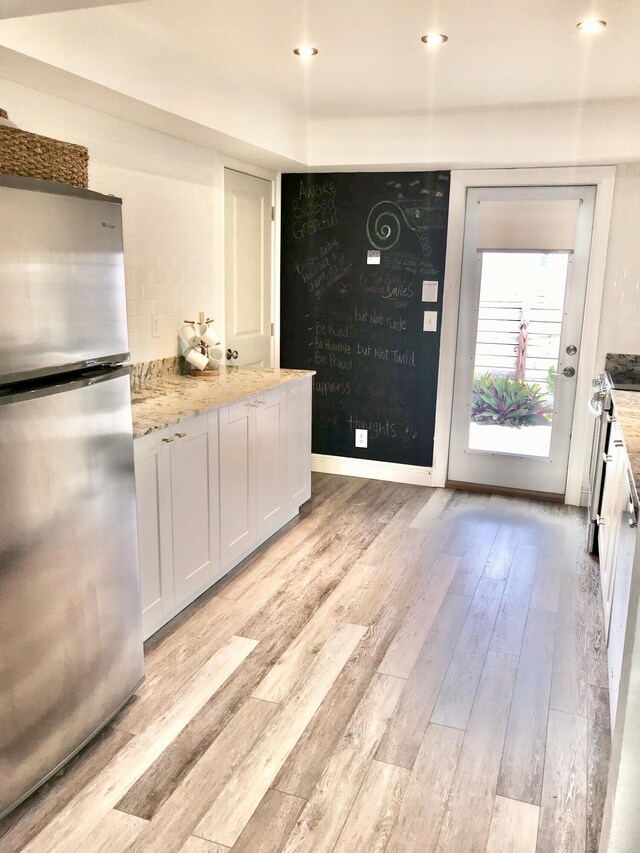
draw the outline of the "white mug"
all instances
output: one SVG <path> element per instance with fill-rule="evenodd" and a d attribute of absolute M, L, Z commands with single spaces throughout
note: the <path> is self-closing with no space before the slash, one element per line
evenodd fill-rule
<path fill-rule="evenodd" d="M 200 370 L 204 370 L 207 366 L 209 362 L 209 358 L 198 351 L 193 349 L 185 355 L 185 360 Z"/>
<path fill-rule="evenodd" d="M 187 324 L 180 330 L 180 337 L 187 346 L 194 346 L 199 343 L 200 338 L 199 333 L 200 330 L 198 324 Z"/>
<path fill-rule="evenodd" d="M 223 351 L 218 348 L 211 348 L 209 351 L 209 362 L 210 366 L 217 367 L 220 363 L 223 357 Z"/>
<path fill-rule="evenodd" d="M 201 331 L 201 339 L 203 343 L 209 346 L 216 347 L 222 342 L 219 334 L 213 326 L 209 324 L 204 326 Z"/>

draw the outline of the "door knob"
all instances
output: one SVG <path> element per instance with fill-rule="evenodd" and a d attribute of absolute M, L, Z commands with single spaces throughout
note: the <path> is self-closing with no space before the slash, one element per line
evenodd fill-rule
<path fill-rule="evenodd" d="M 238 357 L 238 351 L 236 350 L 231 350 L 229 347 L 226 352 L 226 359 L 229 360 L 233 358 L 233 359 L 237 359 Z"/>
<path fill-rule="evenodd" d="M 576 371 L 573 367 L 565 367 L 562 372 L 564 376 L 570 378 L 574 376 Z"/>

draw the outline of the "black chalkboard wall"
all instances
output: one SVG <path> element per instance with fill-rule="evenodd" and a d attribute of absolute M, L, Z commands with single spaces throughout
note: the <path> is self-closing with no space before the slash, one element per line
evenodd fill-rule
<path fill-rule="evenodd" d="M 422 466 L 432 465 L 435 411 L 450 175 L 446 172 L 384 173 L 289 174 L 282 177 L 281 290 L 281 366 L 290 368 L 315 369 L 313 403 L 313 452 Z M 437 303 L 423 302 L 423 283 L 438 282 Z M 437 332 L 423 330 L 424 311 L 437 311 Z M 368 448 L 355 448 L 355 428 L 368 429 Z"/>

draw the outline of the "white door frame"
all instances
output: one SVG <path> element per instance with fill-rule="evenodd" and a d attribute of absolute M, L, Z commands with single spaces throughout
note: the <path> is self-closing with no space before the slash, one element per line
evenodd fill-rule
<path fill-rule="evenodd" d="M 279 276 L 280 248 L 276 235 L 279 231 L 279 195 L 280 175 L 272 171 L 218 153 L 215 158 L 214 169 L 214 203 L 215 207 L 213 240 L 214 248 L 214 264 L 213 277 L 215 293 L 215 325 L 222 337 L 223 347 L 226 351 L 225 331 L 226 327 L 225 296 L 225 187 L 224 172 L 226 168 L 269 181 L 272 188 L 272 205 L 276 210 L 276 220 L 271 223 L 272 269 L 272 292 L 271 321 L 274 325 L 274 334 L 271 339 L 272 366 L 279 367 L 279 333 L 280 280 Z"/>
<path fill-rule="evenodd" d="M 451 178 L 438 383 L 437 395 L 432 485 L 444 487 L 447 477 L 453 398 L 453 388 L 462 267 L 467 187 L 580 185 L 596 186 L 596 197 L 592 240 L 576 388 L 565 498 L 566 504 L 579 505 L 588 457 L 590 433 L 585 401 L 590 397 L 591 379 L 604 365 L 596 365 L 596 355 L 615 174 L 615 166 L 588 166 L 555 168 L 464 170 L 452 171 Z"/>

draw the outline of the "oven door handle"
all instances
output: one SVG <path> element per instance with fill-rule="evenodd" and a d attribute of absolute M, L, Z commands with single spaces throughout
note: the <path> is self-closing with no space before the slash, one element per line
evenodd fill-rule
<path fill-rule="evenodd" d="M 601 417 L 602 413 L 602 402 L 596 396 L 592 396 L 588 403 L 588 409 L 592 416 L 597 418 Z"/>

